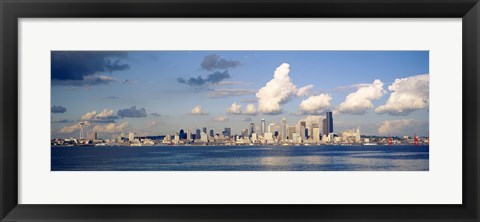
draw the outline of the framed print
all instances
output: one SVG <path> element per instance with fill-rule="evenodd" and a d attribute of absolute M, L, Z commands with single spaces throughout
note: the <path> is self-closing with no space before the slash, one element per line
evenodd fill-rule
<path fill-rule="evenodd" d="M 222 220 L 296 220 L 478 221 L 478 52 L 478 1 L 304 1 L 237 2 L 233 1 L 103 1 L 40 1 L 2 1 L 1 148 L 1 221 L 36 220 Z"/>

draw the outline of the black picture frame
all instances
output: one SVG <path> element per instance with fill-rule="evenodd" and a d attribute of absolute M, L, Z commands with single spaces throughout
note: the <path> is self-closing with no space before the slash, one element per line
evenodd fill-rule
<path fill-rule="evenodd" d="M 108 1 L 76 0 L 0 0 L 1 32 L 0 43 L 1 47 L 0 62 L 1 71 L 0 80 L 1 85 L 0 96 L 0 217 L 2 221 L 148 221 L 156 220 L 170 221 L 328 221 L 479 221 L 479 144 L 479 56 L 480 6 L 477 0 L 255 0 L 145 0 L 141 1 L 129 0 Z M 459 205 L 30 205 L 18 204 L 18 74 L 18 18 L 87 18 L 180 17 L 208 17 L 217 18 L 238 17 L 261 18 L 311 18 L 315 17 L 382 18 L 462 18 L 463 63 L 462 85 L 463 168 L 463 204 Z"/>

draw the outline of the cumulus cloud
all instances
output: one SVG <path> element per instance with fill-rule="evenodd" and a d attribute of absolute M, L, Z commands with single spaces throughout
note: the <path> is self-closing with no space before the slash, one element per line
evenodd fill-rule
<path fill-rule="evenodd" d="M 101 124 L 95 125 L 92 129 L 92 131 L 96 132 L 109 133 L 117 133 L 125 131 L 128 127 L 129 126 L 128 123 L 124 122 L 123 123 L 115 124 L 117 123 Z"/>
<path fill-rule="evenodd" d="M 372 100 L 380 99 L 386 92 L 383 88 L 384 83 L 379 80 L 374 80 L 373 84 L 366 84 L 368 85 L 363 84 L 358 88 L 356 92 L 350 93 L 346 98 L 344 102 L 339 105 L 338 111 L 342 113 L 357 114 L 363 114 L 369 109 L 373 108 Z"/>
<path fill-rule="evenodd" d="M 283 112 L 281 105 L 291 100 L 293 96 L 298 96 L 299 92 L 296 86 L 292 82 L 289 75 L 290 71 L 290 65 L 286 63 L 283 63 L 275 70 L 273 78 L 263 87 L 255 94 L 258 99 L 258 111 L 264 114 L 274 115 L 279 114 Z M 300 94 L 305 95 L 311 88 L 310 84 L 309 86 L 302 87 Z"/>
<path fill-rule="evenodd" d="M 298 88 L 297 95 L 300 96 L 306 96 L 310 95 L 311 91 L 313 87 L 313 85 L 311 84 L 300 88 L 299 90 Z"/>
<path fill-rule="evenodd" d="M 378 129 L 378 133 L 382 135 L 386 135 L 389 134 L 393 136 L 397 136 L 412 135 L 416 134 L 419 135 L 428 135 L 428 123 L 424 122 L 420 122 L 410 119 L 402 119 L 400 120 L 392 120 L 384 121 L 380 126 Z"/>
<path fill-rule="evenodd" d="M 114 121 L 120 117 L 116 116 L 113 110 L 104 109 L 102 112 L 98 113 L 96 111 L 88 112 L 83 115 L 82 114 L 81 120 L 94 122 L 105 123 L 111 123 L 116 122 Z"/>
<path fill-rule="evenodd" d="M 156 117 L 161 117 L 161 114 L 157 113 L 152 113 L 149 115 Z"/>
<path fill-rule="evenodd" d="M 302 101 L 300 105 L 300 111 L 304 114 L 320 115 L 324 113 L 331 105 L 330 101 L 331 102 L 332 98 L 330 95 L 326 94 L 319 94 L 321 95 L 312 96 Z"/>
<path fill-rule="evenodd" d="M 227 113 L 232 114 L 241 114 L 241 105 L 238 104 L 234 102 L 227 110 Z"/>
<path fill-rule="evenodd" d="M 51 113 L 64 113 L 68 110 L 64 107 L 62 106 L 59 106 L 53 105 L 51 108 Z"/>
<path fill-rule="evenodd" d="M 251 121 L 253 120 L 249 117 L 245 117 L 241 119 L 243 120 L 241 121 Z"/>
<path fill-rule="evenodd" d="M 254 104 L 248 104 L 245 109 L 242 113 L 246 115 L 257 115 L 257 110 Z"/>
<path fill-rule="evenodd" d="M 195 106 L 192 110 L 190 114 L 195 115 L 207 115 L 209 114 L 203 111 L 201 106 L 197 105 L 199 106 Z"/>
<path fill-rule="evenodd" d="M 228 122 L 228 118 L 224 116 L 217 116 L 213 118 L 212 121 L 217 122 Z"/>
<path fill-rule="evenodd" d="M 177 78 L 177 82 L 184 84 L 186 84 L 195 88 L 203 88 L 207 86 L 217 84 L 223 80 L 228 79 L 231 77 L 228 71 L 220 72 L 218 71 L 211 74 L 210 74 L 205 78 L 199 75 L 198 77 L 185 78 L 181 78 L 181 77 Z"/>
<path fill-rule="evenodd" d="M 136 106 L 132 106 L 131 108 L 121 109 L 117 112 L 117 115 L 121 117 L 136 117 L 134 118 L 141 117 L 147 117 L 147 114 L 145 108 L 143 108 L 137 109 Z"/>
<path fill-rule="evenodd" d="M 65 126 L 58 131 L 60 133 L 64 134 L 68 134 L 73 133 L 81 129 L 80 125 L 81 127 L 80 123 L 75 123 L 77 124 L 69 125 Z M 84 125 L 84 129 L 85 128 L 91 125 L 89 121 L 83 121 Z"/>
<path fill-rule="evenodd" d="M 206 56 L 205 55 L 204 59 L 201 64 L 201 67 L 206 70 L 209 71 L 216 69 L 223 69 L 234 68 L 242 64 L 238 61 L 233 60 L 229 60 L 222 58 L 219 56 L 215 54 L 211 54 Z"/>
<path fill-rule="evenodd" d="M 380 106 L 375 109 L 375 112 L 380 114 L 387 113 L 391 115 L 398 116 L 404 116 L 409 114 L 414 111 L 428 107 L 429 103 L 429 74 L 425 74 L 421 75 L 413 76 L 405 78 L 396 79 L 394 83 L 387 88 L 391 93 L 385 105 Z"/>
<path fill-rule="evenodd" d="M 51 54 L 51 71 L 52 85 L 75 86 L 89 86 L 109 83 L 115 81 L 115 79 L 111 77 L 103 75 L 98 75 L 98 73 L 112 72 L 126 70 L 131 67 L 123 61 L 128 58 L 128 52 L 88 51 L 53 51 Z"/>
<path fill-rule="evenodd" d="M 255 90 L 245 89 L 216 89 L 211 91 L 210 91 L 208 95 L 211 98 L 222 98 L 234 96 L 239 96 L 255 94 L 256 91 Z"/>

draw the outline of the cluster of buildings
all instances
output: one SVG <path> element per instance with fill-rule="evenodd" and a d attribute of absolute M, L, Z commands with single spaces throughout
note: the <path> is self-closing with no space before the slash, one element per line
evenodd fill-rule
<path fill-rule="evenodd" d="M 147 146 L 170 145 L 372 145 L 395 144 L 428 144 L 428 138 L 417 138 L 401 137 L 403 138 L 379 137 L 375 136 L 371 137 L 362 136 L 359 129 L 346 130 L 338 134 L 334 134 L 333 125 L 333 117 L 332 112 L 327 112 L 321 122 L 311 122 L 308 126 L 306 121 L 301 121 L 295 125 L 288 125 L 286 119 L 283 117 L 280 123 L 271 123 L 267 125 L 265 119 L 262 119 L 258 128 L 252 122 L 238 134 L 232 134 L 232 129 L 227 127 L 220 132 L 216 132 L 212 129 L 205 128 L 181 130 L 173 135 L 169 135 L 138 137 L 132 132 L 127 135 L 122 133 L 118 138 L 102 140 L 97 138 L 98 134 L 95 131 L 93 140 L 83 139 L 83 128 L 80 129 L 80 139 L 56 139 L 52 140 L 52 145 L 67 146 L 83 145 L 84 146 Z"/>

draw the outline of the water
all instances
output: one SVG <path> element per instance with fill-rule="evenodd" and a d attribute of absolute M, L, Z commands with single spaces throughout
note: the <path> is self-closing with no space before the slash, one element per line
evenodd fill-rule
<path fill-rule="evenodd" d="M 51 147 L 51 171 L 57 171 L 429 171 L 429 146 L 160 146 L 156 147 Z"/>

